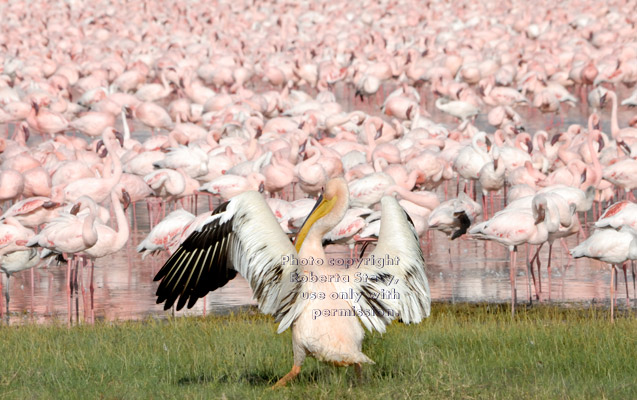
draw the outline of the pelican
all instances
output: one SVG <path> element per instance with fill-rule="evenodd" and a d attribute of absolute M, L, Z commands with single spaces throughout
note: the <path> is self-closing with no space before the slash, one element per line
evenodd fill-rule
<path fill-rule="evenodd" d="M 224 285 L 239 273 L 248 281 L 261 311 L 273 315 L 279 324 L 278 334 L 292 327 L 293 365 L 291 371 L 279 380 L 273 387 L 284 386 L 299 374 L 304 360 L 308 355 L 339 366 L 354 366 L 357 377 L 361 378 L 361 363 L 374 363 L 361 350 L 364 332 L 360 322 L 368 329 L 383 333 L 387 324 L 397 317 L 404 323 L 418 323 L 430 314 L 430 294 L 423 257 L 415 231 L 404 211 L 393 197 L 387 196 L 381 200 L 382 211 L 381 228 L 376 249 L 365 259 L 352 259 L 349 268 L 337 266 L 346 264 L 344 259 L 327 259 L 321 242 L 324 236 L 343 219 L 349 205 L 349 192 L 346 180 L 340 177 L 331 179 L 301 228 L 293 244 L 283 232 L 261 194 L 254 191 L 244 192 L 219 206 L 204 225 L 192 233 L 166 262 L 154 279 L 161 281 L 157 290 L 157 304 L 164 302 L 164 310 L 176 303 L 177 311 L 185 305 L 192 307 L 199 298 Z"/>

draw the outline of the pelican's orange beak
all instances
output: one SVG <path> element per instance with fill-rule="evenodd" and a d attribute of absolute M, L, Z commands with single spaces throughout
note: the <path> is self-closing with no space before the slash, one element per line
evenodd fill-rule
<path fill-rule="evenodd" d="M 336 203 L 337 195 L 328 200 L 321 195 L 318 199 L 314 207 L 303 224 L 295 240 L 295 247 L 298 253 L 310 229 L 316 221 L 328 214 L 329 214 L 332 209 Z"/>

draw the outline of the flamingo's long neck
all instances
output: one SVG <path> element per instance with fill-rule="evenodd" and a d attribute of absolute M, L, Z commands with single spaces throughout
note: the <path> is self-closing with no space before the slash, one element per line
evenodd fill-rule
<path fill-rule="evenodd" d="M 124 247 L 128 240 L 129 236 L 129 229 L 128 220 L 125 214 L 122 206 L 114 189 L 111 193 L 111 201 L 113 205 L 115 215 L 117 223 L 117 233 L 113 244 L 113 248 L 118 250 Z"/>
<path fill-rule="evenodd" d="M 599 131 L 591 131 L 588 138 L 587 143 L 588 149 L 593 162 L 594 174 L 583 183 L 590 185 L 597 186 L 601 180 L 602 176 L 602 169 L 601 165 L 599 161 L 598 155 L 593 146 L 593 135 L 600 134 Z"/>
<path fill-rule="evenodd" d="M 93 246 L 97 241 L 97 231 L 94 225 L 95 220 L 97 212 L 96 206 L 91 205 L 89 214 L 84 220 L 82 228 L 82 239 L 84 243 L 87 247 Z"/>
<path fill-rule="evenodd" d="M 482 139 L 483 140 L 487 139 L 485 138 L 487 137 L 483 134 L 479 135 L 474 135 L 472 139 L 472 143 L 471 145 L 473 148 L 475 152 L 484 157 L 488 157 L 488 153 L 483 148 L 478 145 L 478 140 Z"/>
<path fill-rule="evenodd" d="M 619 137 L 620 127 L 619 129 L 618 121 L 617 108 L 618 110 L 617 101 L 617 96 L 613 91 L 609 91 L 607 96 L 610 96 L 612 102 L 611 117 L 611 133 L 613 138 L 617 140 Z"/>
<path fill-rule="evenodd" d="M 112 171 L 109 177 L 104 178 L 108 183 L 110 187 L 110 191 L 120 181 L 123 171 L 121 161 L 119 157 L 116 152 L 116 150 L 112 144 L 111 140 L 109 138 L 105 138 L 104 143 L 108 151 L 111 162 Z"/>

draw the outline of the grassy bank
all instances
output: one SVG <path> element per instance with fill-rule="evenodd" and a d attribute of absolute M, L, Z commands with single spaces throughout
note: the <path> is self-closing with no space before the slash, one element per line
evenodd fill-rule
<path fill-rule="evenodd" d="M 352 368 L 339 368 L 308 359 L 300 376 L 290 387 L 274 392 L 267 389 L 290 369 L 292 361 L 291 336 L 289 331 L 277 336 L 273 320 L 249 310 L 234 315 L 138 322 L 106 323 L 73 327 L 31 325 L 0 328 L 0 398 L 75 398 L 80 399 L 109 398 L 242 398 L 432 398 L 637 398 L 637 318 L 621 317 L 611 326 L 607 311 L 595 309 L 569 309 L 544 306 L 520 311 L 513 322 L 505 306 L 434 304 L 431 318 L 418 325 L 393 324 L 384 335 L 368 334 L 362 350 L 377 363 L 364 367 L 364 382 L 357 385 Z"/>

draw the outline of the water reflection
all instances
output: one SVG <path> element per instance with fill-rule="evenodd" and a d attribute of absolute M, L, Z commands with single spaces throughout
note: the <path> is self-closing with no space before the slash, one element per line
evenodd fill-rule
<path fill-rule="evenodd" d="M 507 257 L 508 251 L 497 243 L 477 241 L 464 238 L 451 242 L 440 232 L 429 232 L 421 242 L 427 264 L 428 276 L 433 300 L 458 302 L 504 302 L 510 300 L 510 289 Z M 137 204 L 136 209 L 138 231 L 131 231 L 131 239 L 125 249 L 110 257 L 97 260 L 94 272 L 95 292 L 95 319 L 116 320 L 141 319 L 151 316 L 160 316 L 166 314 L 161 305 L 155 304 L 157 283 L 151 280 L 165 260 L 165 256 L 141 258 L 134 250 L 150 229 L 145 204 Z M 55 320 L 65 321 L 70 313 L 67 301 L 66 267 L 52 265 L 14 274 L 11 278 L 10 322 L 32 321 L 41 322 Z M 607 302 L 609 296 L 610 268 L 604 264 L 586 259 L 569 260 L 564 249 L 556 245 L 554 252 L 550 299 L 555 302 Z M 256 304 L 246 281 L 240 276 L 224 287 L 202 299 L 191 309 L 175 313 L 181 315 L 223 311 L 233 307 Z M 554 124 L 563 118 L 565 124 L 576 123 L 586 126 L 587 111 L 579 105 L 575 107 L 565 107 L 557 118 L 540 114 L 535 109 L 522 107 L 516 109 L 527 122 L 526 129 L 531 133 L 539 129 L 555 132 L 561 128 Z M 517 301 L 527 301 L 534 291 L 528 279 L 529 274 L 524 263 L 525 249 L 520 247 L 517 276 Z M 71 306 L 77 305 L 80 320 L 87 320 L 90 307 L 88 287 L 90 270 L 84 270 L 80 277 L 82 289 Z M 540 254 L 542 266 L 540 277 L 544 289 L 548 289 L 547 262 L 548 249 L 544 248 Z M 627 290 L 620 273 L 617 296 L 619 305 L 623 305 Z M 451 118 L 431 108 L 432 119 L 452 125 L 456 124 Z M 328 254 L 333 257 L 349 255 L 347 247 L 330 246 Z M 372 111 L 379 107 L 363 103 L 350 101 L 346 107 Z M 572 248 L 583 239 L 582 233 L 567 239 L 567 247 Z M 619 116 L 621 125 L 625 126 L 632 113 L 621 109 Z M 475 123 L 481 128 L 492 132 L 486 125 L 486 114 L 481 114 Z M 609 132 L 609 116 L 606 110 L 602 117 L 603 127 Z M 208 199 L 200 199 L 198 206 L 200 212 L 208 208 Z M 632 282 L 627 289 L 631 298 L 635 298 L 635 288 Z M 433 98 L 426 98 L 423 103 L 433 104 Z M 588 221 L 593 221 L 592 212 L 588 212 Z M 438 197 L 445 199 L 441 189 Z"/>
<path fill-rule="evenodd" d="M 507 257 L 509 251 L 499 244 L 463 238 L 450 242 L 445 235 L 438 232 L 429 232 L 421 241 L 427 265 L 427 272 L 433 299 L 456 302 L 505 302 L 511 298 Z M 144 261 L 134 249 L 148 231 L 148 220 L 144 205 L 137 204 L 139 231 L 131 233 L 131 239 L 125 249 L 110 257 L 97 260 L 94 272 L 95 292 L 95 318 L 109 320 L 141 319 L 171 313 L 155 303 L 157 284 L 152 279 L 165 260 L 165 256 L 147 257 Z M 51 265 L 17 273 L 12 277 L 10 310 L 12 322 L 29 321 L 43 322 L 49 320 L 67 321 L 68 313 L 66 278 L 66 266 Z M 607 302 L 609 297 L 610 268 L 604 264 L 586 259 L 569 260 L 564 249 L 556 245 L 554 249 L 551 289 L 551 302 Z M 205 312 L 220 312 L 239 306 L 255 304 L 248 284 L 241 276 L 199 301 L 192 309 L 179 311 L 176 315 L 201 315 Z M 80 273 L 81 289 L 71 307 L 78 307 L 79 321 L 89 320 L 90 302 L 88 287 L 90 270 L 86 269 Z M 518 259 L 517 296 L 519 301 L 528 301 L 530 293 L 535 293 L 527 279 L 528 273 L 525 264 L 525 249 L 521 246 Z M 542 288 L 546 291 L 548 284 L 546 268 L 548 249 L 542 249 L 540 256 L 542 266 L 541 275 Z M 349 257 L 349 249 L 343 246 L 328 246 L 328 257 Z M 620 274 L 617 297 L 618 303 L 623 306 L 626 289 Z M 584 239 L 579 235 L 566 239 L 570 249 Z M 635 293 L 631 282 L 629 289 L 630 298 L 634 298 Z M 208 200 L 200 200 L 200 211 L 203 205 Z"/>

